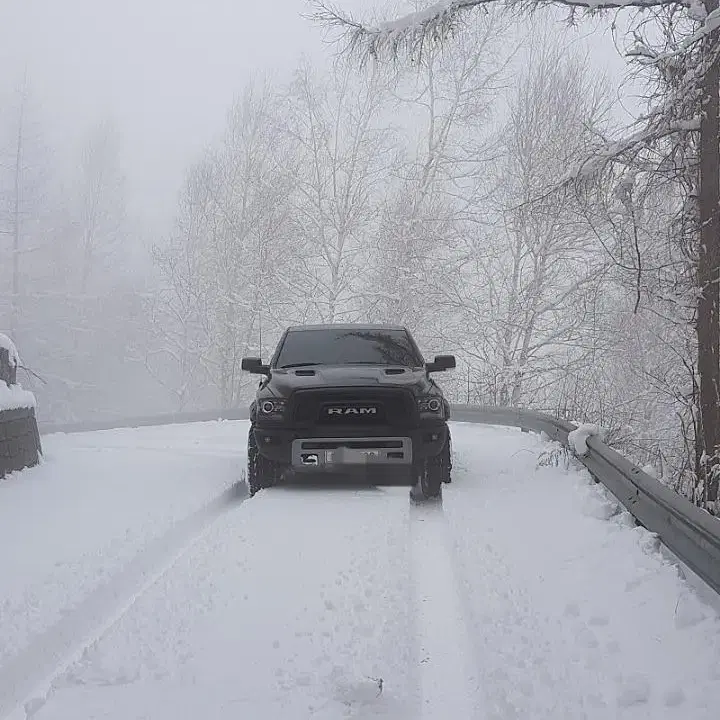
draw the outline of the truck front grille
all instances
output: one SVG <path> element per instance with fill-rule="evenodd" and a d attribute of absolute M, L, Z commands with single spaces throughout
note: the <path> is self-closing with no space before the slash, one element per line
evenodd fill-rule
<path fill-rule="evenodd" d="M 413 396 L 403 390 L 391 389 L 361 388 L 334 390 L 301 390 L 294 393 L 292 415 L 295 422 L 305 425 L 316 425 L 328 427 L 369 427 L 381 425 L 406 426 L 412 423 L 414 415 Z"/>

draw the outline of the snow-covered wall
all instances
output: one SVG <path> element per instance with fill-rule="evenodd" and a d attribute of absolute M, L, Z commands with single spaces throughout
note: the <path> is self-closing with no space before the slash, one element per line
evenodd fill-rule
<path fill-rule="evenodd" d="M 13 341 L 5 335 L 0 334 L 0 478 L 12 472 L 36 465 L 39 461 L 41 448 L 35 412 L 35 398 L 32 393 L 24 390 L 16 381 L 16 373 L 19 362 L 19 355 Z"/>

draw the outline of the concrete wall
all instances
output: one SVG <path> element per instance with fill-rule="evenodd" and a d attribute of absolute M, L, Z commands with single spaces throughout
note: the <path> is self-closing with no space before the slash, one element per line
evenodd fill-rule
<path fill-rule="evenodd" d="M 0 478 L 11 472 L 34 466 L 38 464 L 41 451 L 41 446 L 35 414 L 33 407 L 0 411 Z"/>

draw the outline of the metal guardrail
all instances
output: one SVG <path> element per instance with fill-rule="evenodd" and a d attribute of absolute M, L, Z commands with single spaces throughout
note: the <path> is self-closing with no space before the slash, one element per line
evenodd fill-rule
<path fill-rule="evenodd" d="M 568 445 L 568 435 L 575 427 L 570 424 L 535 411 L 507 407 L 487 406 L 453 405 L 452 410 L 452 419 L 456 421 L 518 427 L 524 430 L 539 433 L 544 433 L 551 439 L 557 441 L 566 446 Z"/>
<path fill-rule="evenodd" d="M 597 481 L 601 482 L 636 519 L 644 527 L 655 534 L 663 544 L 714 590 L 720 594 L 720 522 L 640 469 L 629 460 L 607 446 L 596 437 L 589 437 L 587 454 L 578 458 Z M 535 411 L 502 407 L 454 405 L 452 417 L 455 421 L 517 427 L 527 431 L 541 433 L 567 447 L 569 434 L 575 427 L 569 423 Z M 39 423 L 40 433 L 74 432 L 219 420 L 239 420 L 248 418 L 248 411 L 243 409 L 232 409 L 199 412 L 170 414 L 148 417 L 62 424 Z"/>

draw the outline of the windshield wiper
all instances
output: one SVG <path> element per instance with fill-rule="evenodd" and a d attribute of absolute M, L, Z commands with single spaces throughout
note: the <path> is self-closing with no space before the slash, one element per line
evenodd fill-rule
<path fill-rule="evenodd" d="M 301 362 L 297 363 L 286 364 L 279 367 L 282 369 L 286 369 L 300 367 L 304 367 L 321 365 L 323 363 L 315 362 Z"/>

